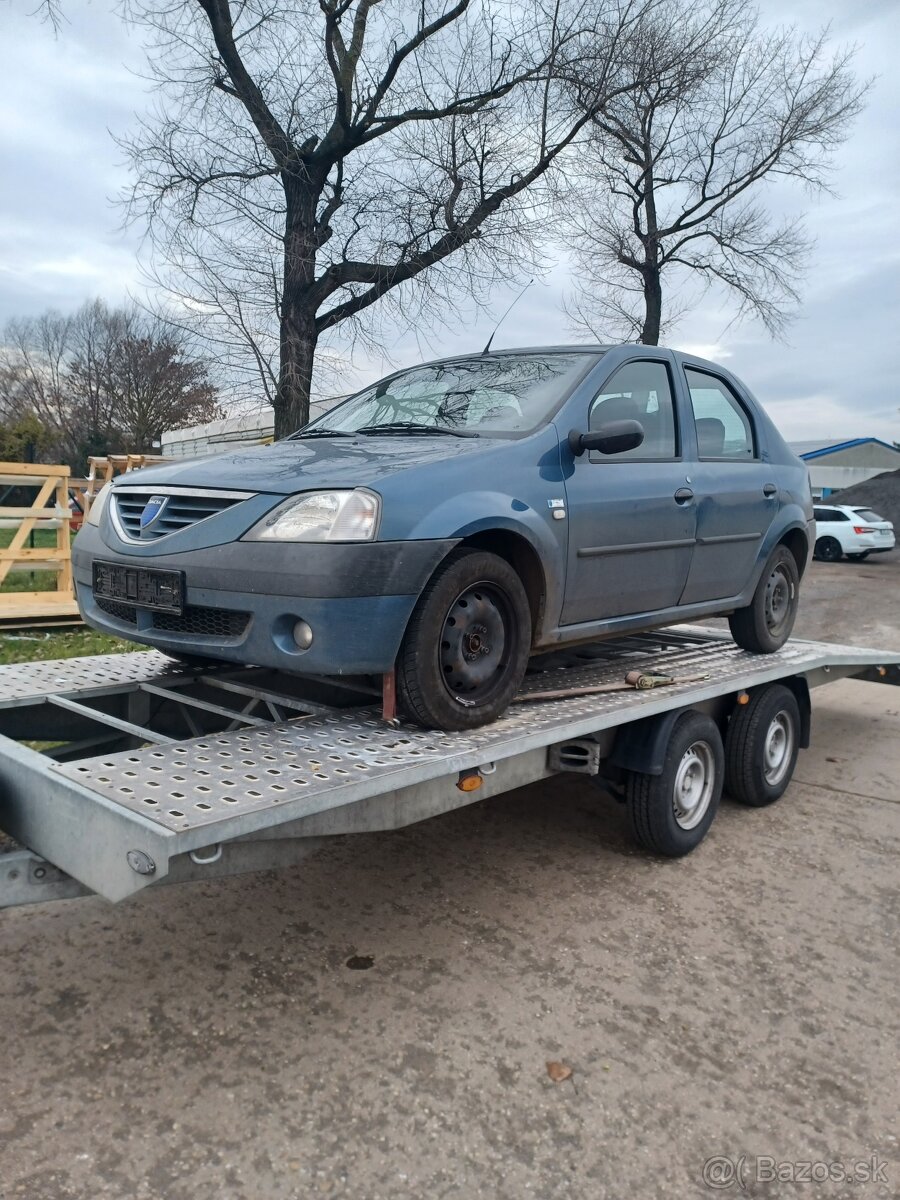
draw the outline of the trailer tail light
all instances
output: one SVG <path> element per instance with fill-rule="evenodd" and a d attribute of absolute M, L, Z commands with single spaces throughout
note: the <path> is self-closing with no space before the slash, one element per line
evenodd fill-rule
<path fill-rule="evenodd" d="M 858 535 L 863 534 L 872 534 L 876 532 L 875 528 L 863 526 L 853 526 L 854 533 Z"/>

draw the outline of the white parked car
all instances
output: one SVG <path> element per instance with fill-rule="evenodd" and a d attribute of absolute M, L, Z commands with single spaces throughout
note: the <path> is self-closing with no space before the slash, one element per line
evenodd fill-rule
<path fill-rule="evenodd" d="M 816 524 L 815 558 L 827 561 L 839 561 L 844 555 L 852 561 L 864 561 L 870 554 L 891 551 L 895 545 L 894 525 L 869 508 L 838 505 L 827 505 L 823 503 L 813 507 Z"/>

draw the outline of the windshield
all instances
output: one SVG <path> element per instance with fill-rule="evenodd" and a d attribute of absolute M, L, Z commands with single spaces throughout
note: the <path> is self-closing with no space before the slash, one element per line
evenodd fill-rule
<path fill-rule="evenodd" d="M 550 352 L 515 355 L 480 356 L 413 368 L 360 392 L 293 435 L 299 438 L 318 432 L 378 434 L 404 433 L 439 433 L 497 437 L 522 435 L 545 423 L 583 375 L 600 359 L 600 351 L 593 354 L 581 352 Z"/>

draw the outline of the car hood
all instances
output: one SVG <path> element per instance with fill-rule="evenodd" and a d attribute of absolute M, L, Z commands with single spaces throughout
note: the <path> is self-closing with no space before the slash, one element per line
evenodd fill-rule
<path fill-rule="evenodd" d="M 180 486 L 242 490 L 278 494 L 287 494 L 319 487 L 376 486 L 380 480 L 441 461 L 494 449 L 500 444 L 510 444 L 504 439 L 463 439 L 450 436 L 396 436 L 281 441 L 269 446 L 247 448 L 229 453 L 145 468 L 137 475 L 121 476 L 121 485 L 139 483 L 148 487 Z"/>

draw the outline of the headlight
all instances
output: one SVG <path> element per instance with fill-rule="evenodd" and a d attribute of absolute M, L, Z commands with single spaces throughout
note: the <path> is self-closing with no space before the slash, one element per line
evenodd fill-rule
<path fill-rule="evenodd" d="M 368 541 L 374 539 L 380 513 L 380 499 L 376 494 L 362 489 L 309 493 L 293 497 L 273 510 L 243 537 L 252 540 L 273 540 L 297 542 L 321 542 Z"/>
<path fill-rule="evenodd" d="M 90 506 L 87 516 L 85 520 L 87 524 L 98 526 L 104 509 L 107 502 L 111 484 L 107 483 L 101 487 Z"/>

